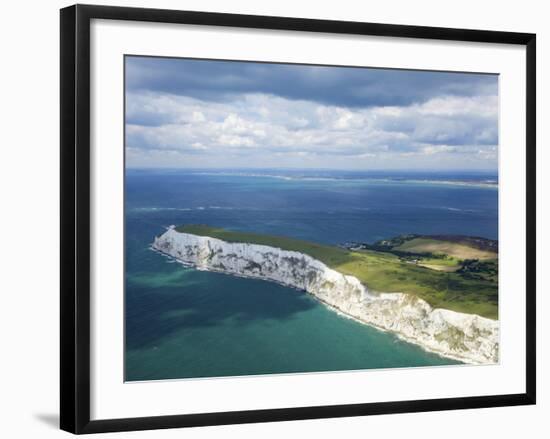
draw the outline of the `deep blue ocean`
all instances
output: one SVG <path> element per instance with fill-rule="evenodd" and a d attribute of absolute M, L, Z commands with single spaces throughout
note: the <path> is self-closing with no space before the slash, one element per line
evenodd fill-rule
<path fill-rule="evenodd" d="M 456 363 L 427 352 L 396 337 L 338 315 L 305 293 L 273 283 L 186 268 L 151 250 L 150 243 L 170 225 L 197 223 L 237 230 L 280 235 L 329 244 L 339 244 L 351 241 L 371 242 L 405 233 L 434 234 L 461 234 L 498 239 L 498 194 L 496 173 L 375 172 L 250 170 L 144 170 L 130 169 L 126 171 L 125 227 L 126 275 L 125 300 L 125 376 L 127 381 L 187 378 L 444 365 Z"/>

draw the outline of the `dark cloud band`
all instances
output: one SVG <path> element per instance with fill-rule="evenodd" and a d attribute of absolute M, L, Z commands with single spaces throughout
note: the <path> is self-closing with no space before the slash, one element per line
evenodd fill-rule
<path fill-rule="evenodd" d="M 497 76 L 493 75 L 346 67 L 331 67 L 282 64 L 147 57 L 126 57 L 127 90 L 159 92 L 183 95 L 210 101 L 227 101 L 242 93 L 264 93 L 295 100 L 307 100 L 329 105 L 350 107 L 401 106 L 424 102 L 436 96 L 473 96 L 497 94 Z"/>

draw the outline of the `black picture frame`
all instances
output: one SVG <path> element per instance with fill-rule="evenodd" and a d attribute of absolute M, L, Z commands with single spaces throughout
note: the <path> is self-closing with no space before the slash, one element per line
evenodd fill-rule
<path fill-rule="evenodd" d="M 60 10 L 61 158 L 61 225 L 60 350 L 60 427 L 75 434 L 276 421 L 446 410 L 536 404 L 536 314 L 535 229 L 536 205 L 535 170 L 536 150 L 536 34 L 352 22 L 294 18 L 103 6 L 75 5 Z M 90 23 L 91 19 L 124 20 L 296 31 L 444 40 L 522 45 L 526 47 L 526 159 L 527 164 L 526 259 L 526 361 L 525 393 L 502 395 L 291 408 L 160 416 L 120 419 L 90 420 L 90 131 Z"/>

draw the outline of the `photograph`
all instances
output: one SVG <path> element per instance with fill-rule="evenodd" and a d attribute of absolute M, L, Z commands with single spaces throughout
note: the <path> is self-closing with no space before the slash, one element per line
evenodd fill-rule
<path fill-rule="evenodd" d="M 499 75 L 490 73 L 393 69 L 357 66 L 321 65 L 124 55 L 124 376 L 125 382 L 354 371 L 424 367 L 485 366 L 499 364 Z"/>

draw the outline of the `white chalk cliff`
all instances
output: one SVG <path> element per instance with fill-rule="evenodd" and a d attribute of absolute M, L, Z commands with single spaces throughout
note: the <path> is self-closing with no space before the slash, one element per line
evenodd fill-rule
<path fill-rule="evenodd" d="M 178 232 L 172 227 L 154 241 L 153 248 L 182 262 L 201 269 L 273 281 L 308 292 L 329 306 L 350 317 L 366 324 L 394 333 L 404 340 L 418 345 L 429 351 L 467 363 L 478 364 L 498 363 L 499 325 L 497 321 L 470 314 L 460 313 L 443 309 L 434 309 L 425 301 L 413 295 L 404 293 L 373 293 L 355 277 L 346 275 L 328 267 L 323 263 L 305 254 L 262 245 L 243 243 L 230 243 L 219 239 Z"/>

